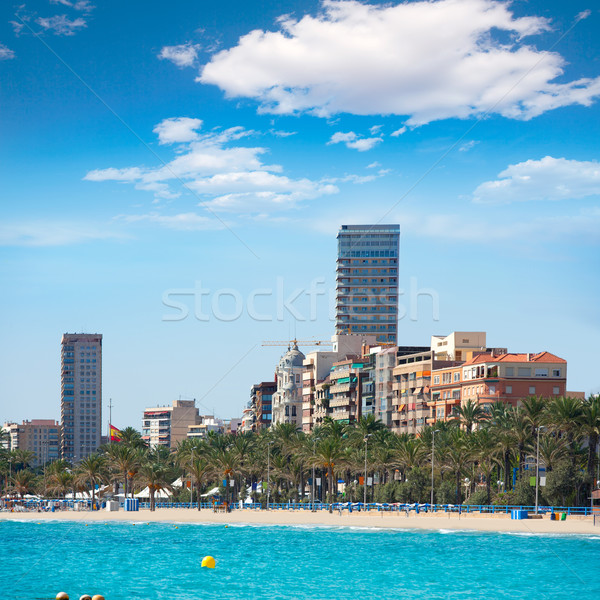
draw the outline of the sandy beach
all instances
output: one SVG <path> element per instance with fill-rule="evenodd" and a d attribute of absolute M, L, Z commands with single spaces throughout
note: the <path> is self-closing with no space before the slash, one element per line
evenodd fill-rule
<path fill-rule="evenodd" d="M 508 514 L 489 515 L 448 513 L 441 512 L 434 514 L 409 514 L 394 512 L 348 512 L 330 514 L 326 511 L 276 510 L 265 511 L 257 510 L 234 511 L 230 513 L 215 513 L 208 509 L 200 511 L 185 509 L 157 509 L 154 513 L 144 509 L 137 512 L 109 512 L 105 511 L 91 512 L 68 511 L 51 513 L 22 512 L 0 513 L 0 520 L 29 520 L 39 522 L 43 520 L 86 521 L 119 521 L 148 523 L 152 522 L 241 524 L 305 526 L 309 525 L 378 528 L 445 530 L 475 530 L 479 531 L 552 534 L 600 534 L 600 524 L 594 526 L 592 517 L 580 517 L 570 516 L 564 521 L 551 521 L 547 514 L 542 519 L 512 520 Z"/>

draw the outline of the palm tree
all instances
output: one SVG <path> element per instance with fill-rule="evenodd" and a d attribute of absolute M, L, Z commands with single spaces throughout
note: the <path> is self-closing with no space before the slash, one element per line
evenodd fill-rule
<path fill-rule="evenodd" d="M 36 456 L 34 452 L 20 448 L 17 448 L 10 451 L 10 457 L 14 470 L 17 471 L 25 469 L 31 465 L 35 459 Z"/>
<path fill-rule="evenodd" d="M 443 461 L 450 471 L 455 474 L 456 492 L 456 498 L 457 504 L 462 504 L 461 487 L 461 476 L 472 460 L 473 453 L 472 449 L 468 445 L 465 432 L 461 430 L 457 430 L 449 435 L 448 445 L 445 450 Z"/>
<path fill-rule="evenodd" d="M 129 490 L 128 485 L 130 478 L 130 472 L 133 476 L 140 464 L 140 455 L 134 446 L 125 445 L 121 443 L 109 444 L 106 450 L 106 455 L 112 468 L 118 473 L 122 475 L 124 486 L 124 494 L 126 498 Z"/>
<path fill-rule="evenodd" d="M 223 450 L 214 450 L 211 454 L 211 463 L 213 467 L 213 471 L 225 480 L 225 484 L 227 497 L 227 501 L 229 502 L 229 498 L 230 480 L 240 473 L 240 459 L 238 453 L 232 448 L 227 448 Z"/>
<path fill-rule="evenodd" d="M 148 487 L 150 499 L 150 511 L 155 511 L 155 493 L 164 489 L 172 490 L 170 483 L 172 479 L 172 473 L 168 466 L 161 461 L 155 462 L 148 462 L 142 465 L 139 471 L 139 474 L 142 485 Z"/>
<path fill-rule="evenodd" d="M 567 456 L 568 452 L 566 441 L 551 433 L 545 433 L 540 435 L 539 452 L 540 462 L 544 464 L 547 473 L 552 471 L 555 465 L 556 465 Z"/>
<path fill-rule="evenodd" d="M 489 414 L 478 404 L 471 400 L 467 400 L 466 402 L 457 408 L 455 413 L 461 424 L 464 425 L 467 434 L 470 434 L 474 425 L 477 425 L 488 418 Z"/>
<path fill-rule="evenodd" d="M 427 455 L 427 449 L 420 438 L 416 438 L 409 434 L 403 436 L 399 436 L 395 442 L 396 466 L 398 466 L 404 478 L 407 472 L 413 468 L 419 466 L 425 459 Z"/>
<path fill-rule="evenodd" d="M 574 468 L 576 459 L 576 453 L 575 440 L 579 431 L 583 410 L 582 402 L 578 399 L 570 397 L 559 397 L 552 400 L 548 407 L 550 423 L 551 428 L 562 435 L 566 436 L 568 447 L 571 454 L 571 463 Z"/>
<path fill-rule="evenodd" d="M 518 460 L 518 476 L 520 479 L 523 475 L 526 451 L 531 448 L 533 440 L 531 427 L 529 419 L 519 407 L 512 410 L 509 414 L 509 425 Z"/>
<path fill-rule="evenodd" d="M 330 513 L 332 509 L 334 482 L 334 473 L 342 467 L 344 463 L 344 451 L 341 439 L 329 436 L 318 441 L 315 447 L 315 455 L 314 459 L 315 464 L 324 468 L 328 478 L 328 501 L 330 505 Z"/>
<path fill-rule="evenodd" d="M 23 496 L 33 489 L 35 482 L 35 478 L 33 473 L 28 470 L 22 469 L 14 474 L 12 477 L 12 485 L 14 490 L 20 495 L 21 499 L 23 499 Z"/>
<path fill-rule="evenodd" d="M 95 497 L 96 485 L 102 483 L 108 478 L 109 472 L 106 458 L 99 454 L 95 453 L 89 455 L 80 462 L 77 469 L 78 479 L 81 483 L 90 484 L 92 492 L 92 510 L 94 510 L 95 504 Z"/>
<path fill-rule="evenodd" d="M 595 396 L 591 396 L 583 402 L 581 418 L 581 434 L 587 437 L 588 441 L 587 473 L 591 482 L 594 476 L 597 459 L 597 449 L 600 436 L 600 395 Z"/>
<path fill-rule="evenodd" d="M 48 476 L 48 488 L 50 492 L 64 498 L 69 491 L 73 488 L 73 483 L 74 477 L 72 473 L 66 469 L 64 470 L 52 472 Z"/>
<path fill-rule="evenodd" d="M 147 447 L 146 443 L 143 439 L 141 435 L 135 428 L 131 427 L 125 427 L 121 432 L 121 438 L 119 442 L 115 442 L 118 444 L 122 444 L 131 448 L 138 449 Z"/>
<path fill-rule="evenodd" d="M 494 468 L 498 463 L 496 446 L 494 437 L 489 428 L 482 428 L 475 433 L 472 440 L 472 447 L 477 463 L 479 471 L 485 478 L 486 486 L 486 504 L 490 504 L 491 498 L 491 479 Z"/>

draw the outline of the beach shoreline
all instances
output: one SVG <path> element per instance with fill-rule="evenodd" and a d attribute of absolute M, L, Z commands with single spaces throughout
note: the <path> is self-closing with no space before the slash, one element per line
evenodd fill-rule
<path fill-rule="evenodd" d="M 323 510 L 315 512 L 283 509 L 273 510 L 235 510 L 230 513 L 214 512 L 209 509 L 200 510 L 175 508 L 160 508 L 153 512 L 144 508 L 137 512 L 80 511 L 36 512 L 0 512 L 0 520 L 35 521 L 125 522 L 140 523 L 162 522 L 188 524 L 238 524 L 276 526 L 312 526 L 390 529 L 465 530 L 534 534 L 567 534 L 600 535 L 600 525 L 594 526 L 593 517 L 570 516 L 564 521 L 551 521 L 547 515 L 540 519 L 513 520 L 507 514 L 481 514 L 448 512 L 411 514 L 384 511 L 329 513 Z"/>

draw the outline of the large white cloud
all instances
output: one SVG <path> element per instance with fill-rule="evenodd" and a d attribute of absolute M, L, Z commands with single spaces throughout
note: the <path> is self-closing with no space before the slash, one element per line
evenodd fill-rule
<path fill-rule="evenodd" d="M 243 146 L 235 143 L 252 133 L 239 127 L 204 134 L 199 132 L 203 121 L 186 117 L 166 119 L 153 129 L 162 144 L 177 143 L 177 155 L 171 160 L 159 166 L 96 169 L 87 173 L 83 179 L 96 182 L 111 181 L 133 184 L 136 189 L 153 192 L 157 199 L 172 200 L 179 197 L 181 185 L 201 198 L 200 205 L 215 211 L 233 211 L 250 214 L 293 208 L 301 201 L 339 192 L 338 188 L 330 181 L 314 181 L 308 178 L 294 179 L 283 175 L 281 165 L 264 163 L 263 157 L 269 150 L 263 147 Z M 169 225 L 169 220 L 159 219 L 156 215 L 143 220 Z M 185 217 L 189 222 L 190 214 L 186 212 Z"/>
<path fill-rule="evenodd" d="M 478 186 L 474 193 L 474 201 L 481 203 L 503 203 L 529 201 L 575 199 L 600 195 L 600 163 L 596 161 L 579 161 L 547 156 L 539 160 L 529 160 L 509 166 L 503 171 L 499 173 L 497 180 L 485 182 Z"/>
<path fill-rule="evenodd" d="M 263 111 L 282 114 L 308 112 L 321 116 L 349 113 L 360 115 L 388 114 L 408 116 L 407 124 L 413 126 L 451 117 L 464 118 L 489 112 L 513 118 L 528 119 L 554 108 L 574 104 L 590 105 L 600 93 L 600 77 L 557 83 L 556 79 L 563 74 L 565 62 L 558 53 L 541 51 L 523 42 L 523 38 L 548 30 L 551 24 L 542 17 L 514 17 L 507 3 L 491 0 L 424 0 L 393 5 L 371 5 L 349 0 L 323 0 L 321 12 L 316 16 L 307 15 L 300 19 L 281 18 L 279 31 L 255 30 L 240 38 L 236 46 L 217 53 L 201 70 L 198 81 L 219 86 L 230 97 L 256 98 Z"/>

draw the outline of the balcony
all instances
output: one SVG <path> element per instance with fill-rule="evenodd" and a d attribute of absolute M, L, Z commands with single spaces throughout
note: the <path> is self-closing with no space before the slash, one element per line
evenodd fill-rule
<path fill-rule="evenodd" d="M 334 407 L 338 407 L 349 406 L 351 403 L 351 399 L 347 397 L 342 397 L 344 398 L 335 399 L 331 399 L 329 403 L 329 405 L 332 409 Z"/>

